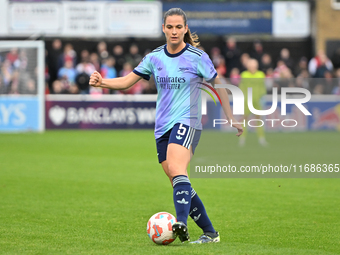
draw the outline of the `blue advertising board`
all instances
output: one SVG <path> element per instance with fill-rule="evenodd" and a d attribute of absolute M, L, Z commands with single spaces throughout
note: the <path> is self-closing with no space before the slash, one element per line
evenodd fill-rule
<path fill-rule="evenodd" d="M 311 130 L 335 130 L 340 131 L 340 100 L 337 102 L 309 102 L 308 107 L 309 105 L 309 111 L 313 114 L 307 118 L 310 120 L 308 122 L 308 129 Z"/>
<path fill-rule="evenodd" d="M 233 34 L 272 34 L 272 3 L 268 2 L 252 3 L 245 2 L 239 3 L 236 2 L 232 3 L 182 3 L 176 2 L 174 3 L 163 3 L 163 11 L 165 12 L 172 8 L 181 8 L 187 15 L 188 21 L 188 25 L 191 31 L 200 34 L 216 34 L 220 35 Z"/>
<path fill-rule="evenodd" d="M 42 130 L 43 124 L 41 119 L 40 121 L 39 112 L 41 111 L 38 97 L 27 98 L 23 97 L 0 97 L 0 131 L 4 131 L 8 132 L 15 131 L 38 131 Z"/>

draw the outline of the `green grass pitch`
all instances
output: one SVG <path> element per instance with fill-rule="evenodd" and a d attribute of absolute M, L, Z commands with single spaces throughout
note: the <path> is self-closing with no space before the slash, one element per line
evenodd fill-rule
<path fill-rule="evenodd" d="M 307 254 L 340 254 L 340 179 L 238 178 L 191 178 L 192 185 L 200 196 L 215 227 L 221 234 L 221 243 L 200 245 L 182 244 L 177 240 L 169 246 L 159 246 L 151 242 L 146 233 L 147 219 L 156 212 L 165 211 L 175 214 L 170 183 L 157 161 L 156 148 L 152 130 L 128 130 L 124 131 L 49 131 L 43 134 L 0 134 L 0 254 Z M 309 132 L 305 133 L 271 133 L 266 136 L 271 146 L 263 148 L 258 145 L 254 134 L 250 134 L 245 147 L 239 149 L 235 135 L 228 133 L 217 139 L 225 142 L 225 153 L 235 163 L 241 162 L 249 165 L 270 162 L 295 164 L 308 163 L 340 163 L 339 149 L 340 137 L 337 132 Z M 198 238 L 202 231 L 189 219 L 189 231 L 192 239 Z"/>

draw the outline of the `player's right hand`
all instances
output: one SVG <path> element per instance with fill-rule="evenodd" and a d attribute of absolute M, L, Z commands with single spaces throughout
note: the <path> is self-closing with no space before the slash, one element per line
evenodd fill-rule
<path fill-rule="evenodd" d="M 102 77 L 100 73 L 96 71 L 90 76 L 89 85 L 95 87 L 100 87 L 100 86 L 102 82 Z"/>

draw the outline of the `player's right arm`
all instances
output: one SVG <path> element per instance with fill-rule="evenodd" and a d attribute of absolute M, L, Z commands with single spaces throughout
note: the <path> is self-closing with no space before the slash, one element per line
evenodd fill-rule
<path fill-rule="evenodd" d="M 116 78 L 110 79 L 103 79 L 100 73 L 96 71 L 90 77 L 89 85 L 96 87 L 107 88 L 115 90 L 123 90 L 128 88 L 132 86 L 142 78 L 142 77 L 132 72 L 127 75 L 123 77 Z"/>

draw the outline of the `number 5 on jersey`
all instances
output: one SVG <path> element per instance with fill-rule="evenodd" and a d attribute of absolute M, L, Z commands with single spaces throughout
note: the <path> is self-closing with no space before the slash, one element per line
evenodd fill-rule
<path fill-rule="evenodd" d="M 189 149 L 190 146 L 192 142 L 193 138 L 195 134 L 195 129 L 186 125 L 181 123 L 177 123 L 173 128 L 172 135 L 171 134 L 170 137 L 170 142 L 171 142 L 182 145 L 183 146 Z M 173 135 L 174 133 L 175 135 L 174 137 Z"/>
<path fill-rule="evenodd" d="M 177 133 L 178 135 L 175 137 L 179 140 L 183 139 L 182 138 L 181 136 L 184 136 L 187 129 L 182 123 L 179 125 L 179 127 Z"/>

